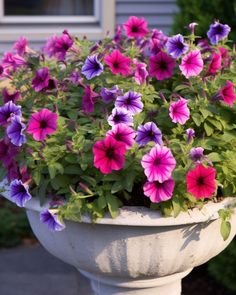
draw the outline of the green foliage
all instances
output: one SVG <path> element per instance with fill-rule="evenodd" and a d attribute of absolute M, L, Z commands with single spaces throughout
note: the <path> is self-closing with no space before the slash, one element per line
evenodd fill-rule
<path fill-rule="evenodd" d="M 229 246 L 220 254 L 211 260 L 208 264 L 208 269 L 210 274 L 218 281 L 233 291 L 236 291 L 236 240 L 233 240 Z"/>
<path fill-rule="evenodd" d="M 228 24 L 231 28 L 232 32 L 231 37 L 235 42 L 236 38 L 236 0 L 227 1 L 221 0 L 213 0 L 215 1 L 207 0 L 188 0 L 190 1 L 182 0 L 177 0 L 177 4 L 179 8 L 179 12 L 175 16 L 173 28 L 173 33 L 178 33 L 183 32 L 183 28 L 184 28 L 190 23 L 194 22 L 198 23 L 197 30 L 197 35 L 203 37 L 201 38 L 206 38 L 206 33 L 209 28 L 209 23 L 213 23 L 214 20 L 220 20 L 221 23 Z M 186 28 L 185 33 L 187 32 Z"/>

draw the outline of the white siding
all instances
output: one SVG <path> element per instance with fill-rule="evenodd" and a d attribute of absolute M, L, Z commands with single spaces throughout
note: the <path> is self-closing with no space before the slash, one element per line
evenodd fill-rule
<path fill-rule="evenodd" d="M 121 24 L 127 20 L 130 15 L 135 15 L 139 17 L 144 17 L 148 22 L 150 28 L 156 28 L 161 30 L 167 33 L 170 31 L 173 21 L 173 16 L 178 10 L 175 0 L 120 0 L 116 0 L 116 23 Z"/>

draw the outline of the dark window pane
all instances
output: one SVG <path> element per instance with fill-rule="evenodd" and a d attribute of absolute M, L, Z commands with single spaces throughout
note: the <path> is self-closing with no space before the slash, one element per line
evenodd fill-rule
<path fill-rule="evenodd" d="M 93 15 L 93 0 L 35 0 L 4 0 L 4 14 L 7 16 L 20 16 L 24 15 L 28 16 L 41 15 L 55 15 L 53 16 L 62 15 Z"/>

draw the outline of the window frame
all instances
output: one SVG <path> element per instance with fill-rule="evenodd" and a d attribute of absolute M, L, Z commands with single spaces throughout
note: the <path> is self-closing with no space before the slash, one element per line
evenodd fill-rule
<path fill-rule="evenodd" d="M 89 16 L 23 16 L 4 16 L 3 13 L 4 12 L 3 7 L 4 0 L 0 0 L 0 41 L 14 41 L 20 37 L 18 36 L 25 36 L 31 41 L 40 41 L 44 40 L 53 34 L 60 34 L 65 28 L 69 30 L 71 34 L 75 34 L 80 38 L 86 35 L 88 39 L 100 39 L 104 37 L 109 30 L 110 35 L 114 35 L 115 21 L 115 0 L 94 0 L 94 14 Z"/>

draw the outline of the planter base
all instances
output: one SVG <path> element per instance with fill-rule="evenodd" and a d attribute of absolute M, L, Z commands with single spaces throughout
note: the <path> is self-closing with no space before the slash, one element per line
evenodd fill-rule
<path fill-rule="evenodd" d="M 188 275 L 192 269 L 190 269 L 184 272 L 175 274 L 168 276 L 155 279 L 143 280 L 135 280 L 123 279 L 119 278 L 115 279 L 110 277 L 102 277 L 80 270 L 79 271 L 85 276 L 90 279 L 91 284 L 94 295 L 155 295 L 181 295 L 181 279 Z"/>

